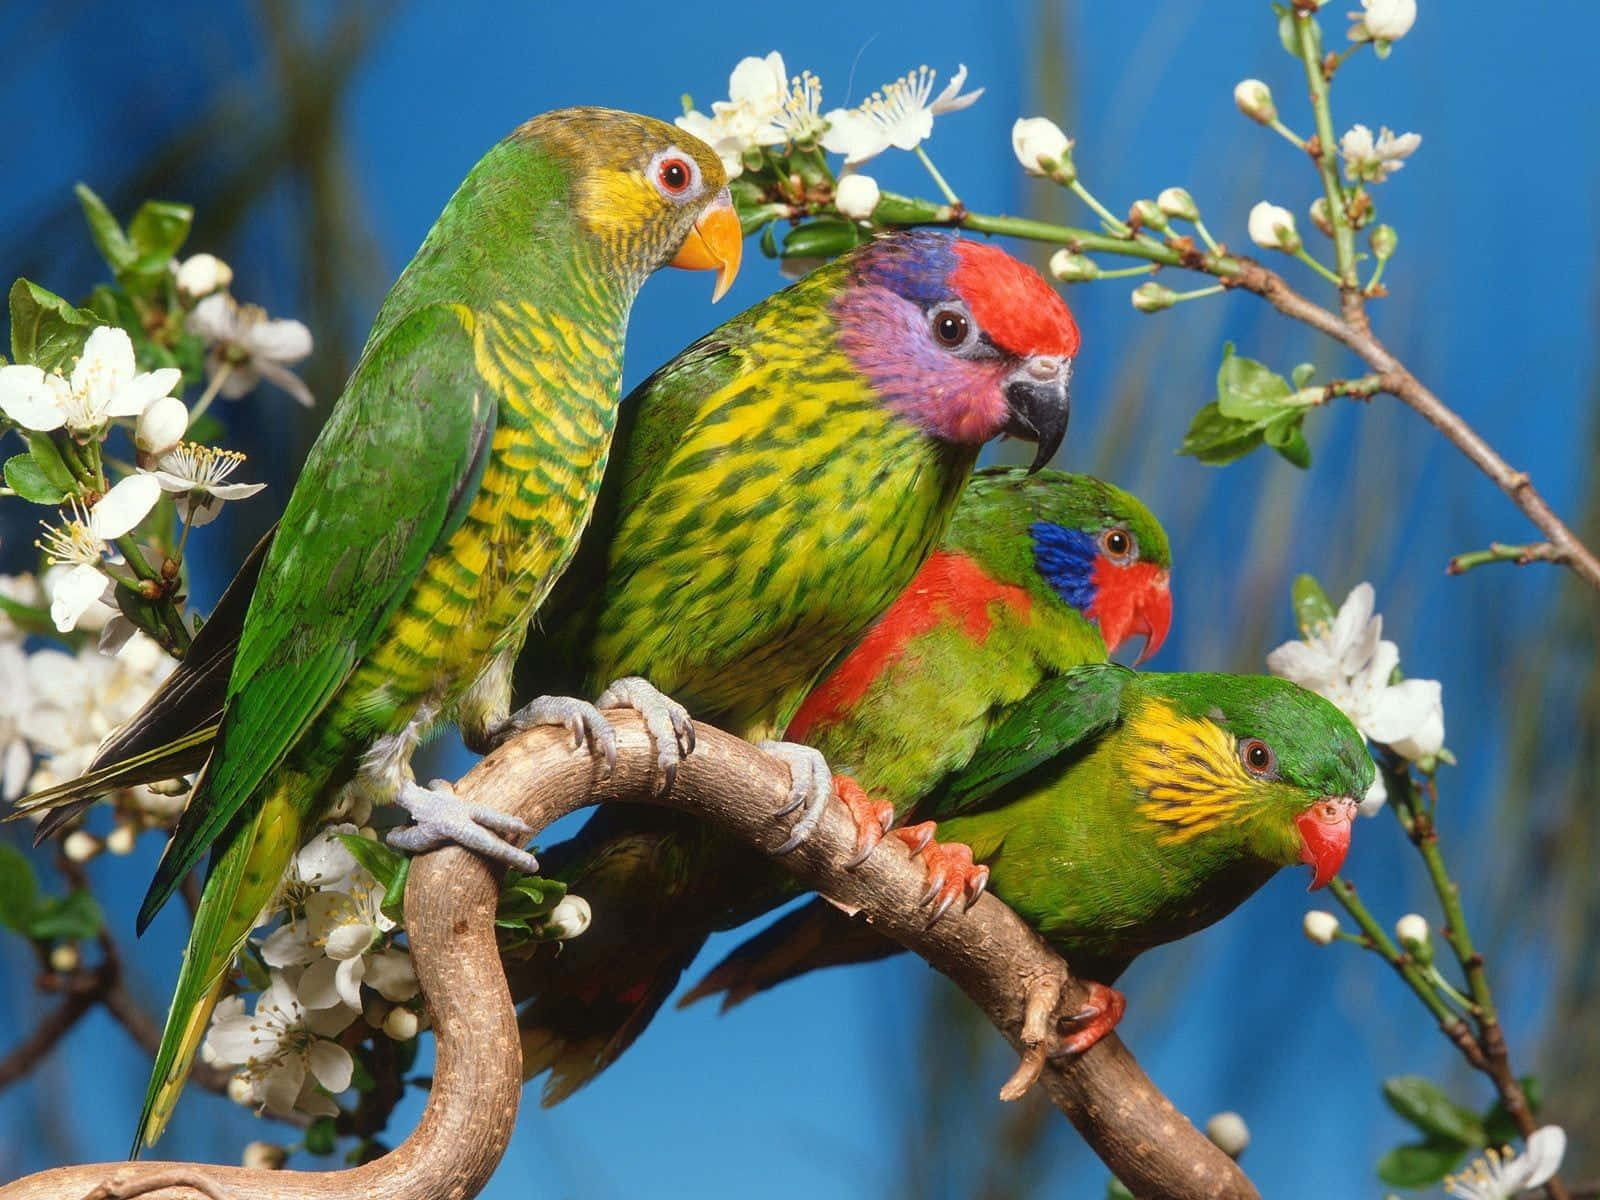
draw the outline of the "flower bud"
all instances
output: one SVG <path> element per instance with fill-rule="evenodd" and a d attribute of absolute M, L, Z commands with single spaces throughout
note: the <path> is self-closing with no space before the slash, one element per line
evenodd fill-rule
<path fill-rule="evenodd" d="M 1362 0 L 1363 12 L 1349 32 L 1350 40 L 1359 41 L 1370 40 L 1392 42 L 1406 35 L 1414 24 L 1417 13 L 1416 0 Z"/>
<path fill-rule="evenodd" d="M 1153 281 L 1139 285 L 1131 294 L 1131 302 L 1138 311 L 1146 313 L 1158 312 L 1173 306 L 1177 300 L 1177 295 L 1173 290 Z"/>
<path fill-rule="evenodd" d="M 1393 255 L 1397 247 L 1398 238 L 1396 230 L 1389 224 L 1381 224 L 1374 227 L 1369 235 L 1369 245 L 1376 258 L 1381 261 L 1386 260 Z"/>
<path fill-rule="evenodd" d="M 874 178 L 868 175 L 851 173 L 839 180 L 835 194 L 835 206 L 841 214 L 853 220 L 864 221 L 870 219 L 880 200 L 880 189 Z"/>
<path fill-rule="evenodd" d="M 1250 1132 L 1244 1120 L 1237 1112 L 1223 1111 L 1212 1116 L 1205 1126 L 1206 1137 L 1231 1158 L 1238 1159 L 1250 1142 Z"/>
<path fill-rule="evenodd" d="M 1012 134 L 1013 149 L 1024 170 L 1030 174 L 1049 177 L 1068 184 L 1075 175 L 1070 152 L 1074 144 L 1054 122 L 1045 117 L 1021 118 L 1014 123 Z"/>
<path fill-rule="evenodd" d="M 1313 226 L 1326 236 L 1330 237 L 1334 236 L 1334 230 L 1329 214 L 1329 208 L 1326 197 L 1318 197 L 1312 203 L 1309 210 L 1309 217 Z"/>
<path fill-rule="evenodd" d="M 1264 125 L 1270 124 L 1277 119 L 1277 113 L 1270 90 L 1266 84 L 1257 79 L 1244 79 L 1237 84 L 1233 93 L 1236 106 L 1247 116 Z"/>
<path fill-rule="evenodd" d="M 181 294 L 190 299 L 197 299 L 230 286 L 234 275 L 228 264 L 207 252 L 190 256 L 176 270 L 176 284 Z"/>
<path fill-rule="evenodd" d="M 1100 276 L 1100 269 L 1096 263 L 1085 255 L 1074 253 L 1065 249 L 1060 249 L 1051 256 L 1048 266 L 1050 273 L 1058 280 L 1071 283 L 1092 281 Z"/>
<path fill-rule="evenodd" d="M 1170 218 L 1193 222 L 1199 219 L 1198 208 L 1190 193 L 1185 188 L 1173 186 L 1163 189 L 1159 194 L 1156 202 L 1161 211 Z"/>
<path fill-rule="evenodd" d="M 241 1158 L 242 1166 L 247 1169 L 256 1170 L 278 1170 L 282 1168 L 287 1158 L 287 1150 L 283 1146 L 263 1141 L 251 1141 L 245 1146 Z"/>
<path fill-rule="evenodd" d="M 1258 246 L 1280 250 L 1291 254 L 1299 251 L 1303 246 L 1292 215 L 1287 209 L 1265 202 L 1259 202 L 1250 211 L 1247 227 L 1250 238 Z"/>
<path fill-rule="evenodd" d="M 547 936 L 554 939 L 566 940 L 580 935 L 589 927 L 592 917 L 590 905 L 580 896 L 569 894 L 556 905 L 545 919 L 544 928 Z"/>
<path fill-rule="evenodd" d="M 417 1036 L 420 1026 L 417 1014 L 404 1006 L 397 1006 L 389 1012 L 383 1023 L 382 1029 L 385 1035 L 396 1041 L 407 1041 Z"/>
<path fill-rule="evenodd" d="M 1339 919 L 1333 914 L 1323 910 L 1310 910 L 1305 915 L 1303 922 L 1303 929 L 1306 937 L 1318 945 L 1327 945 L 1332 942 L 1340 927 Z"/>
<path fill-rule="evenodd" d="M 52 970 L 61 973 L 77 971 L 81 961 L 79 953 L 75 945 L 68 943 L 63 943 L 55 946 L 51 951 L 49 957 L 49 963 Z"/>
<path fill-rule="evenodd" d="M 1426 965 L 1432 961 L 1432 950 L 1429 934 L 1429 927 L 1425 918 L 1415 913 L 1408 913 L 1400 918 L 1395 924 L 1395 933 L 1402 946 L 1420 963 Z"/>
<path fill-rule="evenodd" d="M 182 401 L 173 396 L 165 396 L 150 403 L 138 417 L 134 434 L 135 445 L 141 453 L 152 456 L 161 456 L 176 447 L 187 430 L 189 419 L 188 410 Z"/>
<path fill-rule="evenodd" d="M 88 861 L 98 855 L 102 847 L 99 839 L 86 831 L 79 829 L 70 834 L 63 840 L 62 850 L 69 861 L 80 863 Z"/>
<path fill-rule="evenodd" d="M 236 1074 L 229 1079 L 226 1088 L 226 1093 L 229 1099 L 242 1106 L 250 1106 L 254 1104 L 253 1088 L 249 1079 L 243 1074 Z"/>
<path fill-rule="evenodd" d="M 131 853 L 134 849 L 137 831 L 133 824 L 120 824 L 105 838 L 105 849 L 114 855 L 122 856 Z"/>
<path fill-rule="evenodd" d="M 1135 222 L 1157 230 L 1165 230 L 1168 226 L 1167 216 L 1154 200 L 1139 199 L 1130 207 L 1129 222 Z"/>

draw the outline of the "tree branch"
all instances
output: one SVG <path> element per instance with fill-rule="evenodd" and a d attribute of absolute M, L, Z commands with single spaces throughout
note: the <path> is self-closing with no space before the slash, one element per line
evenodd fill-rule
<path fill-rule="evenodd" d="M 0 1189 L 0 1200 L 77 1200 L 113 1179 L 120 1194 L 158 1194 L 142 1182 L 193 1178 L 238 1200 L 314 1200 L 380 1195 L 390 1200 L 475 1196 L 491 1175 L 509 1142 L 522 1089 L 518 1030 L 494 935 L 498 880 L 483 861 L 454 848 L 417 858 L 406 893 L 406 926 L 416 969 L 430 1008 L 437 1044 L 434 1085 L 419 1127 L 396 1149 L 372 1163 L 328 1173 L 278 1172 L 172 1163 L 94 1164 L 47 1170 Z M 917 952 L 964 989 L 1019 1051 L 1026 1052 L 1022 1029 L 1032 1001 L 1031 1034 L 1038 1032 L 1041 998 L 1056 992 L 1055 1014 L 1076 1011 L 1087 994 L 1060 959 L 1002 903 L 987 894 L 967 913 L 952 913 L 930 928 L 917 900 L 924 887 L 922 868 L 891 840 L 853 872 L 840 866 L 854 851 L 855 828 L 842 804 L 833 804 L 812 838 L 781 862 L 799 878 Z M 457 789 L 466 800 L 514 812 L 538 829 L 595 800 L 654 800 L 714 822 L 768 854 L 788 832 L 772 815 L 787 794 L 787 774 L 772 759 L 727 734 L 699 724 L 697 749 L 683 765 L 671 795 L 651 797 L 655 755 L 636 713 L 610 712 L 617 730 L 619 759 L 608 779 L 585 755 L 570 752 L 563 730 L 534 730 L 505 745 L 463 777 Z M 1258 1196 L 1241 1171 L 1162 1096 L 1114 1034 L 1077 1059 L 1058 1061 L 1032 1053 L 1044 1089 L 1111 1169 L 1137 1196 L 1243 1199 Z M 193 1188 L 172 1186 L 160 1194 L 194 1200 Z"/>

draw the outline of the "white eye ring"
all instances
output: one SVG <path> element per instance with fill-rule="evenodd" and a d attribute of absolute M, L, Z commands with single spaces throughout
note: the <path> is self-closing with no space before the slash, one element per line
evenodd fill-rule
<path fill-rule="evenodd" d="M 675 145 L 671 145 L 652 156 L 647 169 L 647 176 L 660 195 L 674 203 L 680 204 L 699 198 L 704 186 L 700 168 L 694 157 Z M 674 189 L 669 182 L 668 176 L 675 168 L 683 168 L 686 172 L 684 184 Z"/>
<path fill-rule="evenodd" d="M 939 348 L 952 353 L 963 354 L 977 343 L 979 335 L 978 327 L 965 304 L 953 298 L 940 302 L 928 314 L 929 330 Z M 959 332 L 959 341 L 946 341 L 946 329 L 953 333 Z"/>

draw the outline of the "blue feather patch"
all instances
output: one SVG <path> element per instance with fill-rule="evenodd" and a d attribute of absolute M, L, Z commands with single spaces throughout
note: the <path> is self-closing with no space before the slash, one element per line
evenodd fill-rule
<path fill-rule="evenodd" d="M 1031 524 L 1030 529 L 1034 544 L 1035 563 L 1040 573 L 1069 605 L 1086 616 L 1097 595 L 1093 572 L 1098 553 L 1095 539 L 1085 532 L 1042 521 Z"/>

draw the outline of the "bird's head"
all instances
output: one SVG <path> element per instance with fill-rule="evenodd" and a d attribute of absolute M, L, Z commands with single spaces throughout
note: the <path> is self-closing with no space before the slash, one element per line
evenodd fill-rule
<path fill-rule="evenodd" d="M 1267 677 L 1185 674 L 1144 677 L 1143 701 L 1131 718 L 1130 776 L 1145 795 L 1137 810 L 1161 828 L 1164 843 L 1191 843 L 1222 830 L 1247 853 L 1275 867 L 1304 863 L 1312 868 L 1311 890 L 1324 887 L 1343 866 L 1359 802 L 1373 782 L 1376 770 L 1362 736 L 1332 703 L 1288 681 Z"/>
<path fill-rule="evenodd" d="M 533 145 L 565 167 L 570 177 L 569 202 L 578 222 L 640 279 L 664 265 L 718 271 L 713 300 L 722 297 L 738 272 L 742 250 L 742 232 L 719 157 L 699 138 L 655 118 L 604 108 L 582 107 L 552 111 L 524 123 L 509 140 Z"/>
<path fill-rule="evenodd" d="M 928 232 L 887 235 L 858 250 L 847 263 L 844 287 L 834 303 L 839 345 L 891 408 L 935 439 L 975 448 L 1005 432 L 1038 443 L 1035 471 L 1051 457 L 1065 435 L 1069 411 L 1068 382 L 1080 341 L 1078 327 L 1060 295 L 1038 273 L 995 246 Z"/>
<path fill-rule="evenodd" d="M 1046 471 L 1029 478 L 1018 472 L 985 473 L 986 477 L 1025 494 L 1033 570 L 1054 596 L 1097 625 L 1108 652 L 1115 652 L 1130 636 L 1143 636 L 1140 663 L 1153 656 L 1167 637 L 1173 612 L 1170 586 L 1171 554 L 1165 531 L 1144 504 L 1122 489 L 1088 476 Z"/>

